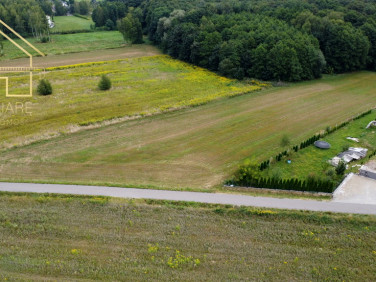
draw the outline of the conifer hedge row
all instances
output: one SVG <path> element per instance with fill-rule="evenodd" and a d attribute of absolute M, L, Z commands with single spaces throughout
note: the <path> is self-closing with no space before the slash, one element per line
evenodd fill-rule
<path fill-rule="evenodd" d="M 241 177 L 235 177 L 233 180 L 227 181 L 227 184 L 260 188 L 268 188 L 286 190 L 306 191 L 332 193 L 335 187 L 335 183 L 330 180 L 320 179 L 309 177 L 305 180 L 301 180 L 296 178 L 286 179 L 254 177 L 254 171 L 252 171 L 251 167 L 246 168 L 242 166 L 237 173 Z M 291 148 L 294 152 L 298 152 L 298 150 L 305 148 L 311 145 L 316 141 L 326 136 L 347 125 L 352 121 L 359 119 L 371 113 L 372 109 L 331 128 L 329 128 L 324 132 L 320 134 L 316 134 L 306 140 L 301 142 L 300 145 L 296 145 Z M 259 165 L 258 168 L 261 171 L 267 169 L 270 165 L 270 160 L 266 160 Z M 286 150 L 273 157 L 277 162 L 282 160 L 283 157 L 288 155 L 288 151 Z M 376 150 L 371 155 L 370 153 L 369 158 L 376 155 Z M 255 169 L 257 170 L 257 163 Z"/>
<path fill-rule="evenodd" d="M 321 138 L 322 138 L 330 134 L 347 125 L 352 121 L 358 120 L 359 119 L 367 115 L 372 113 L 372 109 L 371 109 L 352 118 L 342 123 L 331 128 L 329 128 L 322 133 L 320 134 L 316 134 L 313 136 L 300 143 L 300 145 L 296 145 L 291 148 L 294 152 L 298 152 L 298 150 L 303 149 L 313 144 Z M 287 150 L 284 151 L 276 155 L 274 158 L 277 162 L 282 160 L 283 156 L 287 156 L 288 152 Z M 265 160 L 267 161 L 262 162 L 259 167 L 261 171 L 262 171 L 266 169 L 270 166 L 270 160 Z"/>
<path fill-rule="evenodd" d="M 244 178 L 236 184 L 241 186 L 245 186 L 259 188 L 270 188 L 284 190 L 304 191 L 332 193 L 334 188 L 334 182 L 329 180 L 324 180 L 312 178 L 305 180 L 300 180 L 296 178 L 287 179 L 267 178 L 258 178 L 247 177 L 249 178 Z"/>

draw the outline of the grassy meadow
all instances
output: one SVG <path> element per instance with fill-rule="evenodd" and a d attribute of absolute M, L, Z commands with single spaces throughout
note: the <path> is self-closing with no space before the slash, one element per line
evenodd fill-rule
<path fill-rule="evenodd" d="M 261 160 L 265 160 L 281 151 L 280 142 L 285 133 L 289 136 L 292 144 L 297 144 L 328 126 L 332 126 L 371 108 L 375 102 L 376 72 L 360 72 L 350 74 L 327 76 L 320 80 L 293 84 L 287 87 L 272 88 L 246 95 L 223 99 L 201 106 L 84 131 L 5 151 L 0 155 L 1 179 L 16 181 L 46 181 L 51 182 L 97 184 L 142 187 L 154 187 L 170 189 L 219 189 L 224 180 L 229 178 L 242 160 L 251 157 Z M 20 132 L 33 128 L 39 130 L 50 127 L 53 122 L 60 119 L 59 115 L 66 119 L 66 112 L 71 110 L 73 116 L 84 116 L 84 110 L 79 113 L 74 109 L 74 105 L 82 100 L 85 104 L 87 98 L 93 95 L 108 97 L 110 93 L 98 93 L 78 98 L 63 96 L 58 90 L 55 95 L 45 98 L 44 104 L 53 99 L 54 113 L 49 120 L 44 114 L 34 123 L 26 124 Z M 170 85 L 173 96 L 165 96 L 167 104 L 176 95 L 184 95 L 180 90 L 187 88 L 189 93 L 196 87 L 208 87 L 206 81 L 202 86 L 198 83 L 187 82 L 186 86 L 179 85 L 179 91 L 173 91 Z M 153 89 L 153 94 L 142 89 L 136 100 L 146 96 L 149 100 L 155 95 L 163 94 L 164 87 Z M 166 82 L 167 74 L 159 77 L 150 77 L 156 84 Z M 63 108 L 58 101 L 64 97 L 73 103 Z M 7 139 L 18 128 L 2 129 Z M 116 103 L 112 103 L 109 108 L 113 114 L 117 110 Z M 106 103 L 101 102 L 98 113 L 105 112 L 102 107 Z M 95 101 L 91 100 L 90 109 L 95 110 Z M 124 104 L 123 109 L 131 108 L 131 104 Z M 233 86 L 224 83 L 224 90 Z M 89 81 L 93 77 L 89 75 L 85 80 Z M 154 70 L 149 64 L 148 71 Z M 173 71 L 172 76 L 178 75 Z"/>
<path fill-rule="evenodd" d="M 73 16 L 54 16 L 55 27 L 51 29 L 51 32 L 60 32 L 75 31 L 77 30 L 81 31 L 85 30 L 90 31 L 91 27 L 91 25 L 95 23 L 90 19 L 84 19 L 79 17 Z"/>
<path fill-rule="evenodd" d="M 117 31 L 107 31 L 105 32 L 93 32 L 87 33 L 65 34 L 55 34 L 51 35 L 51 42 L 47 43 L 41 43 L 33 38 L 28 38 L 26 39 L 42 52 L 47 55 L 57 55 L 77 52 L 81 52 L 105 49 L 118 48 L 122 46 L 124 42 L 122 35 Z M 0 57 L 1 60 L 7 60 L 28 57 L 22 51 L 17 48 L 9 41 L 4 41 L 4 56 Z M 33 50 L 20 40 L 16 39 L 15 41 L 23 47 L 34 56 L 38 56 L 38 53 Z M 79 20 L 85 21 L 83 18 Z"/>
<path fill-rule="evenodd" d="M 2 133 L 0 139 L 3 145 L 22 144 L 26 139 L 63 132 L 70 132 L 72 126 L 89 124 L 115 118 L 129 116 L 129 117 L 146 115 L 189 106 L 199 105 L 218 98 L 242 94 L 260 89 L 262 87 L 239 82 L 219 76 L 211 72 L 174 60 L 167 56 L 155 56 L 151 57 L 133 58 L 121 60 L 91 63 L 50 68 L 35 77 L 35 85 L 40 78 L 46 78 L 52 83 L 54 94 L 48 97 L 35 95 L 32 99 L 5 98 L 4 82 L 0 82 L 0 98 L 1 103 L 27 101 L 32 103 L 32 115 L 16 114 L 12 111 L 8 111 L 0 116 L 0 129 Z M 27 93 L 28 89 L 28 76 L 16 74 L 9 77 L 10 89 L 12 95 Z M 101 91 L 97 88 L 101 75 L 108 75 L 112 81 L 112 89 L 108 91 Z"/>
<path fill-rule="evenodd" d="M 373 113 L 354 121 L 351 121 L 348 125 L 321 139 L 330 143 L 331 144 L 331 148 L 327 150 L 321 150 L 312 145 L 297 152 L 291 152 L 291 154 L 280 162 L 275 163 L 262 172 L 266 176 L 273 177 L 306 179 L 308 175 L 321 176 L 325 175 L 332 176 L 334 167 L 327 162 L 340 153 L 344 151 L 349 147 L 360 147 L 369 149 L 369 154 L 373 152 L 376 148 L 376 138 L 375 129 L 366 129 L 367 124 L 376 118 L 376 111 L 371 112 Z M 352 167 L 368 161 L 368 157 L 362 160 L 351 162 L 349 165 L 349 171 L 357 172 L 358 168 Z M 354 137 L 359 139 L 359 143 L 346 139 L 348 137 Z M 291 160 L 291 164 L 287 164 L 287 158 Z"/>
<path fill-rule="evenodd" d="M 183 280 L 196 281 L 227 281 L 231 280 L 290 281 L 374 281 L 376 277 L 376 228 L 376 218 L 372 216 L 347 215 L 247 208 L 235 208 L 227 206 L 113 199 L 98 197 L 82 197 L 14 194 L 0 193 L 0 279 L 13 281 L 68 280 L 93 280 L 142 281 L 146 280 L 165 281 Z"/>

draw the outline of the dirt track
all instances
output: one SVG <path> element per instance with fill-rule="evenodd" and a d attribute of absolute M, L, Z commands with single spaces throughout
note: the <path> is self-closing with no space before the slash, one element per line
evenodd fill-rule
<path fill-rule="evenodd" d="M 35 67 L 41 67 L 45 68 L 49 67 L 69 65 L 90 62 L 104 61 L 111 60 L 121 59 L 133 57 L 137 57 L 150 56 L 161 54 L 160 50 L 153 46 L 149 45 L 139 45 L 135 46 L 112 49 L 99 50 L 87 52 L 73 53 L 61 55 L 52 55 L 44 57 L 33 57 L 33 63 Z M 0 67 L 21 67 L 29 65 L 29 58 L 22 58 L 18 59 L 4 61 L 0 61 Z"/>

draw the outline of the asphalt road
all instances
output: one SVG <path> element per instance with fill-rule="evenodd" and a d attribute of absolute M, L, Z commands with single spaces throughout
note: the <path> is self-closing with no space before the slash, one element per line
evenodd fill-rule
<path fill-rule="evenodd" d="M 160 190 L 109 187 L 91 186 L 69 185 L 47 184 L 13 183 L 8 183 L 2 182 L 0 185 L 0 191 L 19 192 L 46 193 L 68 194 L 81 195 L 104 196 L 123 198 L 148 199 L 182 201 L 188 201 L 204 203 L 225 204 L 240 206 L 248 206 L 270 208 L 298 210 L 303 210 L 329 212 L 363 214 L 371 214 L 376 215 L 376 205 L 347 203 L 296 199 L 286 199 L 266 197 L 257 197 L 241 195 L 213 193 L 187 192 Z"/>

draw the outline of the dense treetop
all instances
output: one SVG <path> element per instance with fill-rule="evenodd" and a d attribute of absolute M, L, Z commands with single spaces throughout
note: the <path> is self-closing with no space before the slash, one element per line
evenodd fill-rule
<path fill-rule="evenodd" d="M 174 57 L 217 71 L 227 76 L 239 78 L 252 77 L 268 80 L 279 80 L 296 81 L 317 78 L 323 73 L 338 73 L 366 69 L 376 71 L 376 2 L 372 0 L 161 0 L 105 0 L 103 1 L 91 1 L 90 12 L 97 28 L 110 29 L 121 28 L 123 35 L 127 35 L 124 25 L 124 17 L 133 18 L 138 30 L 140 22 L 144 34 L 167 53 Z M 32 14 L 46 15 L 52 13 L 49 0 L 14 0 L 11 6 L 8 0 L 0 0 L 0 17 L 8 22 L 19 32 L 31 34 L 37 25 Z M 68 0 L 74 8 L 74 0 Z"/>
<path fill-rule="evenodd" d="M 9 0 L 0 0 L 0 18 L 18 32 L 23 35 L 31 34 L 37 31 L 38 32 L 46 28 L 47 24 L 45 13 L 40 4 L 45 1 L 30 0 L 12 0 L 11 5 Z M 2 29 L 7 33 L 9 33 L 7 29 Z"/>
<path fill-rule="evenodd" d="M 136 16 L 140 19 L 144 32 L 152 42 L 160 46 L 167 53 L 176 58 L 202 66 L 229 76 L 238 78 L 253 77 L 268 80 L 279 80 L 296 81 L 320 77 L 321 73 L 344 72 L 365 69 L 376 70 L 376 1 L 364 0 L 355 1 L 345 0 L 229 0 L 150 0 L 134 2 Z M 124 14 L 129 5 L 129 1 L 104 1 L 100 6 L 105 7 L 124 4 Z M 101 24 L 105 25 L 106 19 L 102 19 Z M 115 16 L 110 20 L 117 20 Z"/>
<path fill-rule="evenodd" d="M 317 39 L 312 36 L 302 33 L 280 21 L 269 17 L 247 13 L 220 15 L 216 15 L 209 17 L 204 17 L 196 24 L 184 21 L 183 11 L 173 13 L 170 17 L 160 21 L 157 30 L 158 38 L 161 38 L 160 45 L 172 56 L 213 70 L 217 70 L 223 74 L 237 78 L 254 77 L 269 80 L 282 80 L 295 81 L 303 79 L 311 79 L 319 77 L 325 66 L 325 60 L 319 46 Z"/>

